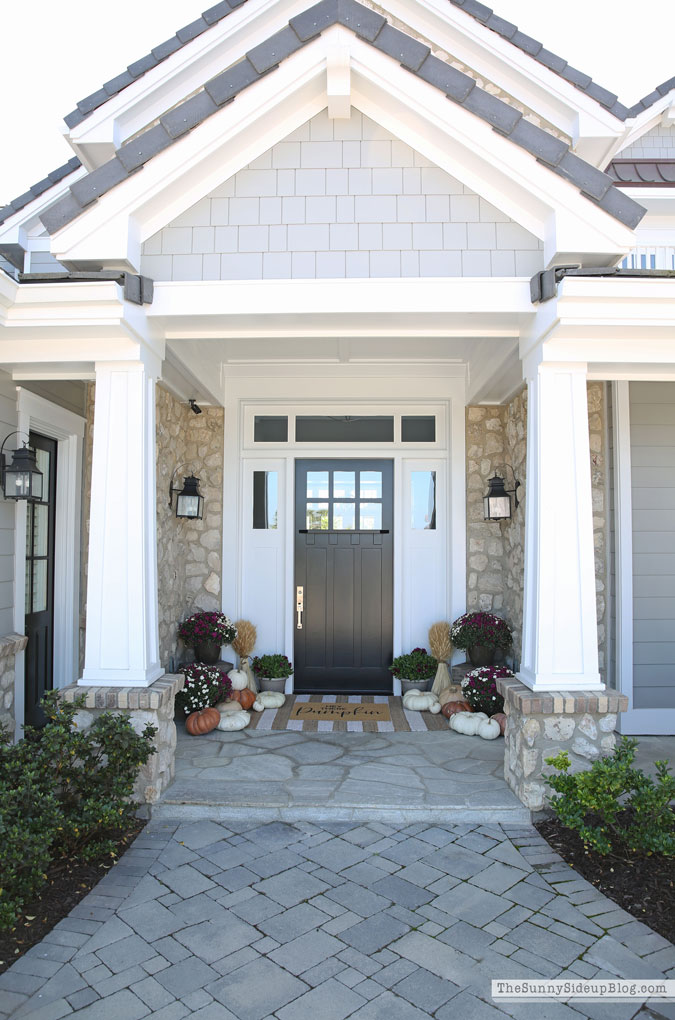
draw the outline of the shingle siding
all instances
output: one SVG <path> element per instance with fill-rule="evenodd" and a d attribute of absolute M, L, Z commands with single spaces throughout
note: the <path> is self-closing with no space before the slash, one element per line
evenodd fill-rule
<path fill-rule="evenodd" d="M 619 152 L 616 158 L 625 159 L 675 159 L 675 128 L 669 128 L 659 124 L 643 135 L 632 145 Z"/>
<path fill-rule="evenodd" d="M 325 111 L 283 140 L 149 239 L 143 247 L 142 272 L 156 280 L 436 276 L 528 276 L 542 268 L 543 258 L 539 240 L 504 214 L 356 110 L 348 121 L 330 120 Z"/>

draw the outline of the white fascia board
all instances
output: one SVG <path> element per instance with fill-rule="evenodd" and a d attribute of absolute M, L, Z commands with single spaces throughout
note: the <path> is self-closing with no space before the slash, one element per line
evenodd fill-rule
<path fill-rule="evenodd" d="M 0 270 L 0 327 L 5 323 L 9 309 L 14 305 L 19 288 L 18 283 L 4 272 Z"/>
<path fill-rule="evenodd" d="M 0 244 L 19 244 L 26 249 L 30 238 L 37 233 L 44 232 L 44 228 L 39 219 L 41 213 L 54 204 L 68 193 L 69 187 L 87 173 L 85 167 L 80 167 L 11 216 L 0 225 Z"/>
<path fill-rule="evenodd" d="M 396 279 L 278 280 L 244 281 L 156 282 L 153 302 L 145 310 L 148 318 L 167 339 L 236 338 L 326 336 L 352 337 L 375 336 L 473 336 L 518 337 L 523 323 L 533 315 L 527 278 L 408 278 Z"/>
<path fill-rule="evenodd" d="M 401 23 L 402 31 L 407 24 L 427 40 L 497 86 L 514 99 L 570 137 L 575 146 L 586 139 L 605 138 L 608 142 L 622 133 L 622 122 L 600 104 L 508 41 L 483 25 L 470 15 L 444 0 L 388 0 L 387 8 Z"/>
<path fill-rule="evenodd" d="M 167 111 L 200 89 L 209 80 L 241 59 L 244 54 L 284 27 L 289 19 L 307 8 L 309 0 L 248 0 L 226 17 L 143 75 L 90 114 L 78 125 L 68 132 L 68 142 L 92 169 L 109 159 L 122 144 Z"/>
<path fill-rule="evenodd" d="M 521 340 L 521 358 L 534 356 L 543 361 L 598 364 L 634 364 L 647 363 L 675 365 L 675 280 L 652 278 L 590 278 L 566 277 L 558 284 L 558 297 L 540 305 L 527 336 Z"/>
<path fill-rule="evenodd" d="M 335 26 L 280 65 L 274 73 L 264 77 L 209 119 L 148 162 L 143 169 L 118 185 L 52 237 L 52 253 L 65 264 L 91 261 L 140 267 L 140 244 L 212 190 L 326 106 L 326 62 L 335 45 L 350 47 L 353 83 L 352 102 L 358 108 L 545 241 L 546 259 L 552 259 L 557 251 L 593 256 L 600 252 L 618 258 L 634 246 L 633 232 L 582 196 L 576 187 L 537 162 L 531 155 L 497 133 L 489 125 L 342 28 Z"/>
<path fill-rule="evenodd" d="M 164 343 L 154 326 L 147 321 L 146 309 L 124 300 L 122 288 L 112 280 L 99 282 L 55 283 L 16 285 L 12 304 L 5 309 L 0 324 L 0 363 L 45 362 L 92 362 L 96 360 L 137 360 L 147 354 L 161 358 L 164 353 Z"/>

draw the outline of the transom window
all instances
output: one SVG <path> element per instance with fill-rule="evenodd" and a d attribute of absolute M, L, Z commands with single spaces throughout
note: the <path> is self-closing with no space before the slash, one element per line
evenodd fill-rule
<path fill-rule="evenodd" d="M 327 444 L 367 444 L 376 445 L 393 443 L 399 441 L 404 444 L 435 444 L 437 437 L 436 414 L 418 415 L 360 415 L 356 414 L 338 415 L 300 414 L 294 416 L 255 414 L 253 420 L 253 443 L 285 444 L 289 442 Z"/>

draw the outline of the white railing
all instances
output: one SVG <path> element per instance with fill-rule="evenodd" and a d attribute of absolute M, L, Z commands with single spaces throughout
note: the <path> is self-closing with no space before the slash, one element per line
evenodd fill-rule
<path fill-rule="evenodd" d="M 620 268 L 629 269 L 658 269 L 675 270 L 675 246 L 638 246 L 620 263 Z"/>

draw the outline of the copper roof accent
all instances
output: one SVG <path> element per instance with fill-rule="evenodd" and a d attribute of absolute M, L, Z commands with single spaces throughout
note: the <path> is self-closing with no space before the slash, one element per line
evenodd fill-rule
<path fill-rule="evenodd" d="M 605 172 L 613 179 L 616 187 L 648 187 L 671 188 L 675 187 L 675 159 L 614 159 L 610 163 Z"/>

